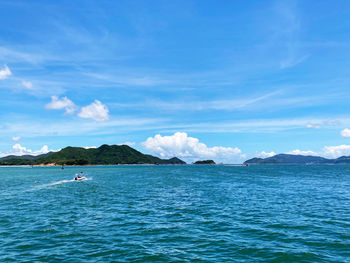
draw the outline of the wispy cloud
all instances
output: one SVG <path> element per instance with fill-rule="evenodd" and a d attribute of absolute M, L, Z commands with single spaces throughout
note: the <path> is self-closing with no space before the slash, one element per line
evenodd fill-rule
<path fill-rule="evenodd" d="M 269 133 L 273 133 L 286 130 L 305 129 L 306 125 L 311 122 L 327 123 L 329 120 L 325 119 L 321 119 L 309 117 L 310 118 L 304 117 L 306 118 L 282 119 L 266 119 L 244 120 L 231 121 L 219 122 L 215 122 L 183 124 L 170 124 L 165 128 L 161 129 L 159 126 L 160 132 L 170 132 L 181 131 L 201 133 Z M 350 124 L 350 118 L 339 118 L 337 121 L 343 125 Z M 337 128 L 333 125 L 331 125 L 326 128 L 333 129 Z"/>
<path fill-rule="evenodd" d="M 116 85 L 125 86 L 125 85 L 130 86 L 145 86 L 147 87 L 159 85 L 169 84 L 170 82 L 169 80 L 163 79 L 156 77 L 152 76 L 148 76 L 147 73 L 141 74 L 143 73 L 139 73 L 137 76 L 133 75 L 125 76 L 125 74 L 117 76 L 113 76 L 105 74 L 86 72 L 85 75 L 88 76 L 101 80 L 106 81 L 112 83 Z"/>
<path fill-rule="evenodd" d="M 302 18 L 301 13 L 298 8 L 298 1 L 291 0 L 293 1 L 276 1 L 274 5 L 275 14 L 276 14 L 275 20 L 273 20 L 274 26 L 274 33 L 272 36 L 273 42 L 277 44 L 281 48 L 282 52 L 282 57 L 280 63 L 280 68 L 284 69 L 293 67 L 303 62 L 309 58 L 310 54 L 303 49 L 302 49 L 300 44 L 301 40 L 300 38 L 301 34 L 302 23 L 303 19 Z"/>
<path fill-rule="evenodd" d="M 7 85 L 1 86 L 0 88 L 5 89 L 17 94 L 27 94 L 37 98 L 42 98 L 49 97 L 53 95 L 62 94 L 65 92 L 65 89 L 61 87 L 60 83 L 57 83 L 53 81 L 46 81 L 43 79 L 35 79 L 35 81 L 29 80 L 28 81 L 26 77 L 14 76 L 7 80 Z"/>
<path fill-rule="evenodd" d="M 200 100 L 183 100 L 171 101 L 152 99 L 141 102 L 125 103 L 111 103 L 111 105 L 117 108 L 140 108 L 161 109 L 167 111 L 208 111 L 212 110 L 231 111 L 245 111 L 259 110 L 263 109 L 269 112 L 279 111 L 288 108 L 306 108 L 331 103 L 333 98 L 334 100 L 340 95 L 336 94 L 328 95 L 330 94 L 308 95 L 310 96 L 304 95 L 302 96 L 289 93 L 283 90 L 277 90 L 265 94 L 253 96 L 249 95 L 244 97 L 240 97 L 228 99 L 217 99 L 204 101 Z"/>
<path fill-rule="evenodd" d="M 0 46 L 0 60 L 7 61 L 13 63 L 22 63 L 26 62 L 32 64 L 37 64 L 48 60 L 53 57 L 50 55 L 44 55 L 44 51 L 38 52 L 31 51 L 29 52 L 25 52 L 19 51 L 15 49 L 2 46 Z"/>
<path fill-rule="evenodd" d="M 21 82 L 24 87 L 30 90 L 33 89 L 33 85 L 32 82 L 28 81 L 24 81 L 24 80 Z"/>
<path fill-rule="evenodd" d="M 13 136 L 12 139 L 14 142 L 18 142 L 21 138 L 20 136 Z"/>
<path fill-rule="evenodd" d="M 301 63 L 306 60 L 309 56 L 310 55 L 304 55 L 304 56 L 297 58 L 296 58 L 292 56 L 288 58 L 287 59 L 280 62 L 280 68 L 283 69 L 293 67 Z"/>
<path fill-rule="evenodd" d="M 99 134 L 114 134 L 117 132 L 129 132 L 147 130 L 152 130 L 156 127 L 165 128 L 167 121 L 163 119 L 155 118 L 135 118 L 131 116 L 125 116 L 120 118 L 101 122 L 94 122 L 87 120 L 80 119 L 48 120 L 41 119 L 41 121 L 30 121 L 26 119 L 8 121 L 0 123 L 0 136 L 6 137 L 10 137 L 14 134 L 18 134 L 27 137 L 60 136 L 77 136 L 75 135 L 91 136 Z"/>
<path fill-rule="evenodd" d="M 306 127 L 312 129 L 319 129 L 323 127 L 338 126 L 342 123 L 340 121 L 335 119 L 336 120 L 324 120 L 320 122 L 313 123 L 311 122 L 306 124 Z"/>

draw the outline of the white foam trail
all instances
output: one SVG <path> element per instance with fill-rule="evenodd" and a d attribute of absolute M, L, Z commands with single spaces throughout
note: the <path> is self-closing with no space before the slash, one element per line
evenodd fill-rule
<path fill-rule="evenodd" d="M 61 184 L 70 182 L 74 182 L 76 180 L 72 179 L 70 180 L 63 180 L 47 184 L 45 185 L 47 186 L 51 186 Z"/>
<path fill-rule="evenodd" d="M 87 178 L 83 180 L 75 180 L 74 178 L 70 180 L 62 180 L 54 182 L 47 184 L 39 185 L 35 187 L 37 189 L 41 189 L 57 185 L 64 184 L 64 183 L 77 182 L 83 181 L 92 180 L 91 176 L 90 178 Z"/>
<path fill-rule="evenodd" d="M 31 192 L 44 189 L 53 186 L 66 183 L 73 182 L 78 182 L 83 181 L 92 180 L 92 177 L 89 177 L 84 180 L 76 181 L 74 178 L 70 180 L 62 180 L 46 184 L 38 185 L 36 185 L 29 189 L 25 190 L 15 190 L 8 192 L 4 193 L 0 193 L 0 196 L 2 200 L 8 200 L 13 198 L 22 193 Z"/>

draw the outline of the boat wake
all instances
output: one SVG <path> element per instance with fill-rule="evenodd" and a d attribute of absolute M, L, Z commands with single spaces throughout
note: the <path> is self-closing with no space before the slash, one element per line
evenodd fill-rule
<path fill-rule="evenodd" d="M 46 184 L 39 185 L 35 187 L 38 190 L 54 186 L 67 183 L 78 182 L 92 180 L 91 176 L 90 178 L 87 177 L 82 180 L 75 180 L 74 178 L 70 180 L 62 180 Z"/>

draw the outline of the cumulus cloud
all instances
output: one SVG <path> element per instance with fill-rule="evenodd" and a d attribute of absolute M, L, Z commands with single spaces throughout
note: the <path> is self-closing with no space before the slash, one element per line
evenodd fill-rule
<path fill-rule="evenodd" d="M 263 151 L 259 153 L 258 152 L 257 157 L 264 158 L 271 157 L 275 155 L 276 155 L 276 153 L 272 151 L 273 152 L 267 152 Z"/>
<path fill-rule="evenodd" d="M 28 81 L 22 81 L 21 84 L 26 88 L 30 90 L 34 87 L 33 86 L 32 82 Z"/>
<path fill-rule="evenodd" d="M 297 149 L 287 152 L 287 154 L 300 155 L 311 156 L 315 156 L 319 155 L 319 154 L 313 151 L 309 150 L 302 150 Z"/>
<path fill-rule="evenodd" d="M 77 106 L 69 99 L 66 97 L 60 98 L 56 96 L 52 96 L 51 98 L 51 102 L 45 105 L 47 106 L 44 106 L 48 109 L 58 110 L 59 109 L 64 109 L 66 114 L 72 114 L 77 110 Z"/>
<path fill-rule="evenodd" d="M 142 144 L 145 148 L 149 150 L 163 158 L 170 158 L 175 156 L 184 159 L 188 161 L 194 161 L 200 159 L 212 159 L 218 162 L 232 163 L 241 162 L 245 156 L 239 148 L 223 147 L 217 146 L 213 147 L 209 147 L 203 143 L 199 142 L 198 138 L 190 137 L 186 133 L 182 132 L 178 132 L 170 136 L 163 136 L 159 134 L 149 138 L 144 142 Z"/>
<path fill-rule="evenodd" d="M 6 152 L 0 152 L 0 157 L 2 157 L 10 155 L 22 156 L 23 155 L 37 155 L 44 154 L 49 152 L 48 146 L 46 145 L 44 145 L 41 149 L 36 151 L 32 151 L 32 150 L 20 145 L 21 144 L 17 143 L 13 145 L 11 150 Z"/>
<path fill-rule="evenodd" d="M 5 79 L 12 75 L 12 73 L 6 64 L 5 67 L 2 69 L 0 69 L 0 80 Z"/>
<path fill-rule="evenodd" d="M 95 100 L 94 102 L 87 106 L 83 107 L 82 108 L 78 115 L 79 117 L 84 118 L 88 118 L 92 119 L 96 121 L 105 121 L 109 119 L 109 111 L 106 105 L 102 104 L 99 100 Z"/>
<path fill-rule="evenodd" d="M 344 137 L 350 137 L 350 129 L 346 128 L 341 131 L 341 136 Z"/>

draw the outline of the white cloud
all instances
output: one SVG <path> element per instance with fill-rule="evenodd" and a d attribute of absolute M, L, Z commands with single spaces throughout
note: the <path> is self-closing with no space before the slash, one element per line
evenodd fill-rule
<path fill-rule="evenodd" d="M 287 152 L 287 154 L 300 155 L 311 156 L 315 156 L 319 155 L 319 154 L 313 151 L 309 150 L 302 150 L 297 149 Z"/>
<path fill-rule="evenodd" d="M 12 139 L 14 142 L 18 142 L 21 138 L 20 136 L 13 136 Z"/>
<path fill-rule="evenodd" d="M 0 80 L 3 79 L 5 79 L 12 75 L 12 73 L 8 67 L 7 66 L 6 64 L 5 67 L 2 69 L 0 69 Z"/>
<path fill-rule="evenodd" d="M 267 152 L 263 151 L 261 152 L 255 156 L 257 157 L 264 158 L 271 157 L 275 155 L 276 155 L 276 153 L 272 151 L 273 152 Z"/>
<path fill-rule="evenodd" d="M 22 81 L 21 84 L 26 88 L 30 90 L 33 88 L 33 84 L 29 81 Z"/>
<path fill-rule="evenodd" d="M 34 155 L 45 154 L 49 152 L 48 146 L 46 145 L 45 145 L 38 151 L 33 152 Z"/>
<path fill-rule="evenodd" d="M 330 158 L 337 158 L 342 156 L 346 156 L 350 155 L 350 145 L 340 145 L 336 146 L 325 146 L 323 149 L 323 153 L 321 154 L 325 157 Z"/>
<path fill-rule="evenodd" d="M 345 129 L 341 131 L 341 136 L 344 137 L 350 137 L 350 129 L 346 128 Z"/>
<path fill-rule="evenodd" d="M 184 159 L 188 161 L 194 161 L 200 159 L 213 159 L 218 162 L 233 163 L 240 163 L 245 157 L 239 148 L 223 147 L 216 146 L 214 147 L 208 147 L 203 143 L 199 142 L 197 138 L 192 137 L 188 137 L 187 133 L 182 132 L 178 132 L 170 136 L 162 136 L 159 134 L 149 138 L 144 142 L 142 144 L 145 148 L 149 150 L 163 158 L 170 158 L 175 156 Z"/>
<path fill-rule="evenodd" d="M 22 156 L 23 155 L 37 155 L 44 154 L 49 152 L 48 146 L 46 145 L 44 145 L 41 149 L 36 151 L 32 151 L 31 149 L 27 149 L 26 147 L 22 146 L 18 143 L 17 143 L 13 145 L 11 150 L 6 152 L 0 152 L 0 157 L 2 157 L 10 155 Z"/>
<path fill-rule="evenodd" d="M 61 98 L 61 99 L 56 96 L 52 96 L 51 98 L 51 102 L 45 105 L 47 106 L 44 106 L 48 109 L 55 109 L 53 110 L 61 109 L 65 109 L 65 113 L 68 114 L 72 114 L 77 110 L 77 106 L 69 99 L 66 97 Z"/>
<path fill-rule="evenodd" d="M 96 121 L 105 121 L 109 119 L 109 111 L 106 105 L 102 104 L 100 101 L 96 100 L 93 103 L 87 106 L 83 107 L 82 108 L 78 115 L 79 117 L 84 118 L 88 118 L 93 119 Z"/>
<path fill-rule="evenodd" d="M 27 151 L 26 147 L 22 147 L 19 143 L 16 143 L 14 146 L 13 144 L 12 151 L 14 155 L 18 155 L 31 154 L 32 152 L 29 148 Z"/>

